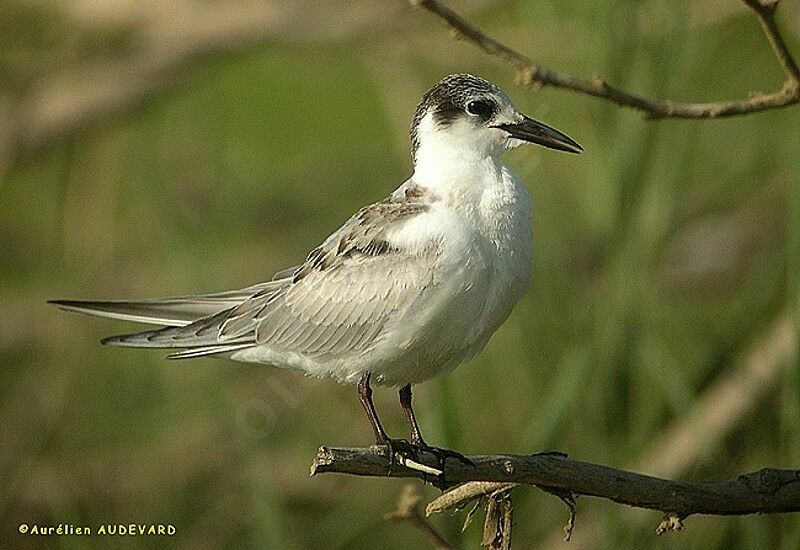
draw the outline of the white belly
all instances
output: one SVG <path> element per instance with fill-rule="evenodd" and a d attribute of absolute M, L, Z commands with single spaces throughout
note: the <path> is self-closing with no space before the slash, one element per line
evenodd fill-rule
<path fill-rule="evenodd" d="M 497 328 L 505 321 L 524 290 L 524 281 L 512 280 L 491 264 L 478 271 L 462 273 L 465 283 L 468 279 L 470 284 L 463 284 L 456 288 L 442 288 L 439 296 L 431 297 L 427 312 L 409 312 L 407 318 L 400 319 L 398 323 L 406 334 L 399 340 L 404 343 L 398 348 L 391 350 L 386 360 L 374 364 L 370 370 L 375 374 L 378 384 L 397 385 L 420 382 L 452 369 L 481 351 Z"/>

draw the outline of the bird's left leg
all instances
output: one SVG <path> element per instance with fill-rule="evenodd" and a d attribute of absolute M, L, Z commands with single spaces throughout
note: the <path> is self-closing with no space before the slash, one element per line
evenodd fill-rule
<path fill-rule="evenodd" d="M 377 414 L 372 398 L 372 390 L 370 383 L 371 373 L 367 372 L 360 379 L 358 385 L 358 390 L 359 400 L 367 415 L 374 433 L 376 446 L 385 446 L 390 440 L 383 427 Z"/>
<path fill-rule="evenodd" d="M 411 384 L 407 384 L 399 390 L 400 403 L 404 411 L 411 430 L 411 443 L 423 451 L 427 452 L 436 456 L 440 469 L 443 469 L 444 463 L 447 458 L 454 458 L 468 465 L 474 465 L 473 462 L 463 455 L 457 452 L 428 445 L 422 437 L 416 417 L 412 407 L 412 395 Z"/>

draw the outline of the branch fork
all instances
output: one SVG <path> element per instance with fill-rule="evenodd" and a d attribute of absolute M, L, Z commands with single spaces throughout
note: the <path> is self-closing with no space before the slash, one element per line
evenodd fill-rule
<path fill-rule="evenodd" d="M 704 103 L 686 102 L 649 98 L 614 87 L 598 74 L 587 78 L 580 78 L 541 66 L 525 55 L 489 36 L 438 0 L 409 0 L 412 6 L 425 9 L 438 17 L 449 27 L 453 38 L 462 38 L 472 43 L 489 55 L 500 58 L 515 69 L 518 83 L 535 90 L 545 86 L 560 88 L 604 99 L 619 105 L 640 111 L 649 119 L 681 118 L 686 119 L 703 119 L 727 117 L 786 107 L 800 103 L 800 68 L 789 50 L 777 25 L 775 17 L 779 0 L 742 0 L 757 17 L 777 59 L 786 75 L 786 82 L 777 90 L 770 93 L 752 93 L 747 99 Z"/>

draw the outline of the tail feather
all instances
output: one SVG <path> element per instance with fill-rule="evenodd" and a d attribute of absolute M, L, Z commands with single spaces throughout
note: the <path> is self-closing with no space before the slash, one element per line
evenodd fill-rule
<path fill-rule="evenodd" d="M 234 307 L 256 293 L 269 287 L 278 285 L 279 281 L 271 281 L 242 289 L 212 294 L 140 301 L 124 301 L 120 300 L 106 301 L 56 300 L 47 302 L 64 310 L 108 318 L 168 326 L 186 326 L 199 319 L 214 315 L 224 310 Z"/>
<path fill-rule="evenodd" d="M 48 302 L 62 309 L 102 317 L 165 326 L 159 329 L 109 337 L 100 341 L 104 345 L 141 348 L 183 349 L 167 357 L 174 359 L 180 359 L 231 352 L 255 345 L 255 330 L 241 330 L 235 334 L 225 337 L 224 342 L 220 342 L 221 326 L 238 305 L 256 295 L 270 295 L 286 287 L 291 281 L 288 271 L 270 281 L 242 289 L 212 294 L 142 301 L 100 301 L 54 300 Z"/>

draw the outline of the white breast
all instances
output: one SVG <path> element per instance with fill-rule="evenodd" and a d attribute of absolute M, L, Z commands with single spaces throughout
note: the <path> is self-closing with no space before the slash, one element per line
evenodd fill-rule
<path fill-rule="evenodd" d="M 483 349 L 490 337 L 508 316 L 525 291 L 531 276 L 531 257 L 532 235 L 529 195 L 526 188 L 503 166 L 497 177 L 483 183 L 482 188 L 477 194 L 465 189 L 455 189 L 441 197 L 441 201 L 433 205 L 429 213 L 418 217 L 391 236 L 392 243 L 401 246 L 417 247 L 436 242 L 441 246 L 442 254 L 435 270 L 434 283 L 429 291 L 399 319 L 393 329 L 392 342 L 401 342 L 402 354 L 398 356 L 395 348 L 392 358 L 374 365 L 373 371 L 379 381 L 390 384 L 422 381 L 454 367 Z"/>
<path fill-rule="evenodd" d="M 475 344 L 470 355 L 479 352 L 485 345 L 489 338 L 506 319 L 527 289 L 532 274 L 532 229 L 530 197 L 527 188 L 503 165 L 499 184 L 485 190 L 480 205 L 481 218 L 487 243 L 487 255 L 491 258 L 487 266 L 491 274 L 483 312 L 474 329 Z"/>

